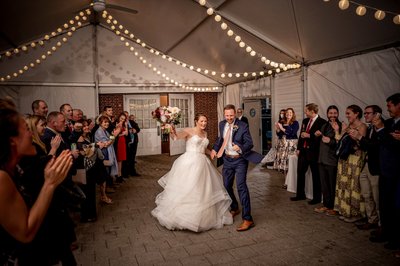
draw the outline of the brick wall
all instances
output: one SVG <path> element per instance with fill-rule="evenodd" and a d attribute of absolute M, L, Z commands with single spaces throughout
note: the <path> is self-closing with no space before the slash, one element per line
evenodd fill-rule
<path fill-rule="evenodd" d="M 204 113 L 208 118 L 208 124 L 207 128 L 208 138 L 210 142 L 210 145 L 213 145 L 215 141 L 218 136 L 218 118 L 217 107 L 218 93 L 212 93 L 209 92 L 205 93 L 194 93 L 194 114 L 200 113 Z"/>
<path fill-rule="evenodd" d="M 99 113 L 101 113 L 104 107 L 108 105 L 113 107 L 114 115 L 117 116 L 122 112 L 124 111 L 123 108 L 123 94 L 100 94 L 99 97 Z"/>
<path fill-rule="evenodd" d="M 218 93 L 206 92 L 208 93 L 194 93 L 194 113 L 204 113 L 208 118 L 208 128 L 207 126 L 208 137 L 211 145 L 213 144 L 218 136 L 218 120 L 217 107 Z M 104 106 L 108 105 L 112 106 L 114 111 L 114 115 L 118 115 L 119 113 L 123 111 L 123 94 L 99 94 L 99 112 L 101 113 L 104 107 Z"/>

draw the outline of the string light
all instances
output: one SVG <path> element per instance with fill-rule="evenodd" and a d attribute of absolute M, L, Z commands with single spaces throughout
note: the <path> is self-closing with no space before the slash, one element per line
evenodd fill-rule
<path fill-rule="evenodd" d="M 183 89 L 189 90 L 200 91 L 220 91 L 221 88 L 217 86 L 213 87 L 194 88 L 190 86 L 187 86 L 173 79 L 166 74 L 162 72 L 155 67 L 150 63 L 148 61 L 143 55 L 136 51 L 137 52 L 133 52 L 140 62 L 144 64 L 147 68 L 163 78 L 167 83 L 177 86 Z M 174 63 L 183 67 L 187 67 L 187 64 L 173 58 L 164 54 L 158 53 L 158 56 L 160 56 L 164 59 L 170 62 L 176 62 Z M 139 39 L 135 40 L 131 40 L 132 42 L 145 48 L 149 53 L 153 54 L 157 54 L 157 51 L 153 48 L 147 46 Z M 128 48 L 132 53 L 135 49 L 131 45 L 131 43 L 127 41 L 125 37 L 118 38 L 123 42 L 124 42 L 124 46 Z M 200 68 L 194 68 L 194 66 L 188 67 L 192 70 L 200 73 L 200 72 L 204 71 L 204 73 L 208 73 L 208 70 L 203 70 Z M 117 36 L 120 36 L 115 29 L 114 32 Z"/>
<path fill-rule="evenodd" d="M 207 9 L 207 14 L 210 16 L 216 14 L 213 19 L 217 22 L 221 22 L 220 26 L 222 30 L 228 30 L 227 33 L 228 36 L 231 37 L 235 35 L 234 40 L 237 42 L 240 48 L 244 48 L 249 55 L 253 57 L 257 55 L 260 57 L 262 62 L 266 62 L 265 56 L 255 51 L 249 46 L 246 47 L 246 44 L 239 35 L 236 35 L 232 29 L 229 29 L 229 27 L 227 23 L 223 21 L 221 15 L 216 13 L 213 8 L 211 8 L 211 7 Z M 293 68 L 291 67 L 297 68 L 301 66 L 297 64 L 291 64 L 285 65 L 284 63 L 284 67 L 281 67 L 281 69 L 285 69 L 287 70 Z M 200 2 L 201 6 L 205 6 L 207 3 L 205 0 L 205 3 L 201 3 Z M 349 1 L 347 0 L 340 0 L 343 1 Z M 273 65 L 270 66 L 274 67 Z"/>
<path fill-rule="evenodd" d="M 203 73 L 207 76 L 210 72 L 212 77 L 218 75 L 222 78 L 232 78 L 233 76 L 240 77 L 240 76 L 247 77 L 248 75 L 244 73 L 237 73 L 234 75 L 229 73 L 223 72 L 218 72 L 214 70 L 206 70 L 200 67 L 196 67 L 183 62 L 170 56 L 168 56 L 159 51 L 154 48 L 146 46 L 142 40 L 138 38 L 137 39 L 131 38 L 132 41 L 145 48 L 146 48 L 149 53 L 159 56 L 163 59 L 181 66 L 195 72 L 199 73 Z M 285 71 L 289 69 L 293 69 L 301 67 L 296 63 L 286 65 L 282 63 L 278 64 L 262 56 L 262 61 L 266 64 L 278 69 L 279 65 L 282 67 L 277 71 L 271 71 L 270 76 L 273 72 L 278 73 L 282 70 Z M 249 46 L 246 47 L 250 56 L 255 56 L 256 52 Z M 252 73 L 256 73 L 255 76 L 261 76 L 259 77 L 266 75 L 262 71 L 257 74 L 254 70 Z M 115 29 L 112 30 L 118 35 L 121 33 Z M 135 49 L 131 46 L 128 48 L 132 51 Z M 105 21 L 109 24 L 111 24 L 111 21 Z M 245 46 L 244 42 L 241 43 Z M 235 36 L 240 37 L 241 36 Z"/>
<path fill-rule="evenodd" d="M 9 80 L 13 78 L 17 78 L 18 76 L 23 74 L 30 69 L 34 68 L 41 63 L 58 50 L 58 47 L 62 47 L 62 42 L 58 41 L 55 46 L 51 47 L 31 63 L 25 65 L 18 70 L 10 74 L 9 74 L 4 77 L 0 77 L 0 82 L 5 82 L 3 81 Z M 76 27 L 71 27 L 69 31 L 67 32 L 67 36 L 70 37 L 74 34 L 71 32 L 76 30 Z M 28 46 L 22 45 L 20 49 L 24 51 L 28 51 Z M 45 43 L 42 39 L 36 42 L 42 47 Z M 12 49 L 13 54 L 19 54 L 19 48 Z M 43 39 L 47 41 L 51 39 L 50 35 L 45 35 Z M 31 48 L 35 48 L 37 43 L 33 42 L 30 45 Z M 7 51 L 5 54 L 11 57 L 11 51 Z M 67 37 L 63 37 L 62 40 L 65 43 L 68 39 Z M 87 14 L 91 14 L 89 10 L 86 10 Z M 78 27 L 82 25 L 81 23 L 77 23 Z M 54 37 L 58 34 L 50 34 Z M 79 20 L 79 18 L 75 17 L 74 20 Z M 70 20 L 70 24 L 74 24 L 76 22 L 72 23 Z M 59 30 L 56 31 L 59 32 Z"/>
<path fill-rule="evenodd" d="M 89 9 L 86 9 L 84 14 L 82 11 L 80 16 L 75 16 L 74 19 L 69 19 L 68 23 L 64 23 L 62 27 L 58 27 L 54 32 L 53 30 L 50 34 L 46 34 L 43 38 L 38 40 L 39 41 L 28 43 L 30 44 L 23 44 L 17 47 L 5 52 L 1 54 L 0 55 L 1 58 L 4 54 L 6 57 L 10 57 L 14 54 L 18 54 L 21 50 L 25 52 L 29 52 L 29 48 L 35 48 L 38 43 L 41 47 L 42 46 L 47 42 L 44 41 L 48 41 L 52 38 L 56 37 L 57 35 L 62 33 L 62 28 L 66 29 L 65 30 L 69 28 L 69 24 L 74 25 L 76 20 L 78 22 L 82 16 L 83 17 L 86 19 L 85 13 L 88 15 L 92 14 L 91 13 Z M 79 21 L 78 25 L 79 26 L 83 25 Z"/>
<path fill-rule="evenodd" d="M 355 1 L 349 0 L 339 0 L 338 5 L 341 10 L 345 10 L 349 8 L 350 4 L 357 6 L 355 13 L 359 16 L 364 16 L 367 12 L 368 9 L 373 11 L 375 19 L 379 20 L 383 20 L 386 16 L 386 14 L 394 15 L 393 16 L 393 23 L 397 25 L 400 25 L 400 14 L 385 10 L 382 10 L 374 7 L 361 4 Z M 322 0 L 325 2 L 329 2 L 329 0 Z"/>

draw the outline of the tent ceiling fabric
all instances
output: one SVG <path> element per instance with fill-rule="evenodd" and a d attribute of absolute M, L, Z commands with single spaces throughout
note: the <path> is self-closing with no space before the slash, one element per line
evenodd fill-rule
<path fill-rule="evenodd" d="M 215 9 L 232 30 L 258 53 L 276 62 L 310 64 L 386 46 L 398 46 L 400 41 L 400 26 L 393 23 L 390 14 L 382 21 L 377 21 L 369 9 L 364 17 L 357 16 L 353 4 L 345 11 L 338 9 L 338 0 L 325 1 L 317 0 L 208 0 L 207 4 Z M 252 57 L 220 28 L 220 23 L 216 23 L 213 16 L 208 16 L 206 12 L 207 7 L 200 6 L 195 0 L 106 0 L 107 3 L 139 10 L 137 15 L 113 9 L 107 9 L 122 25 L 140 39 L 152 47 L 190 65 L 219 72 L 241 73 L 266 70 L 271 68 L 262 63 L 259 56 Z M 58 28 L 75 16 L 78 11 L 90 5 L 91 1 L 73 0 L 66 1 L 56 0 L 38 0 L 34 1 L 4 0 L 0 13 L 0 51 L 5 51 L 41 38 Z M 396 0 L 377 1 L 373 0 L 356 0 L 357 3 L 390 11 L 400 14 L 400 2 Z M 223 78 L 209 75 L 214 80 L 224 85 L 244 81 L 244 77 Z M 97 21 L 108 28 L 108 24 L 99 16 L 90 18 L 91 24 Z"/>

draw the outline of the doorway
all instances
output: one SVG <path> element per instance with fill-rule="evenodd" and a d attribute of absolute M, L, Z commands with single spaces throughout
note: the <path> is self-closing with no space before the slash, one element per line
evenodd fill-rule
<path fill-rule="evenodd" d="M 248 118 L 249 122 L 249 127 L 250 131 L 253 141 L 253 150 L 262 154 L 267 154 L 271 147 L 272 143 L 271 106 L 270 102 L 270 98 L 262 98 L 260 99 L 244 99 L 243 107 L 244 115 Z"/>
<path fill-rule="evenodd" d="M 139 140 L 137 154 L 138 156 L 143 155 L 150 155 L 161 154 L 161 148 L 160 131 L 159 127 L 156 122 L 153 118 L 151 113 L 160 105 L 160 95 L 151 95 L 124 95 L 124 110 L 126 110 L 131 114 L 135 115 L 136 120 L 141 130 L 138 135 Z"/>

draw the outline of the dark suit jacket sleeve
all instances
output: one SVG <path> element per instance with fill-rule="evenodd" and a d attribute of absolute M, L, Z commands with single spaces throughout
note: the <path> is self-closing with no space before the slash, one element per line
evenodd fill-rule
<path fill-rule="evenodd" d="M 247 117 L 243 116 L 242 115 L 241 121 L 246 122 L 244 123 L 249 124 L 248 119 Z"/>
<path fill-rule="evenodd" d="M 223 141 L 223 130 L 226 122 L 225 120 L 220 122 L 219 123 L 219 135 L 213 146 L 213 151 L 214 149 L 217 153 L 222 145 Z"/>
<path fill-rule="evenodd" d="M 305 139 L 301 137 L 301 132 L 305 132 L 309 119 L 310 118 L 305 118 L 304 120 L 303 118 L 301 129 L 299 138 L 297 148 L 297 150 L 302 150 L 303 148 Z"/>
<path fill-rule="evenodd" d="M 233 137 L 233 138 L 232 142 L 240 147 L 242 154 L 246 154 L 246 153 L 250 152 L 254 145 L 253 144 L 252 138 L 249 129 L 248 125 L 244 122 L 238 121 L 237 126 L 238 124 L 239 129 L 238 130 Z"/>

